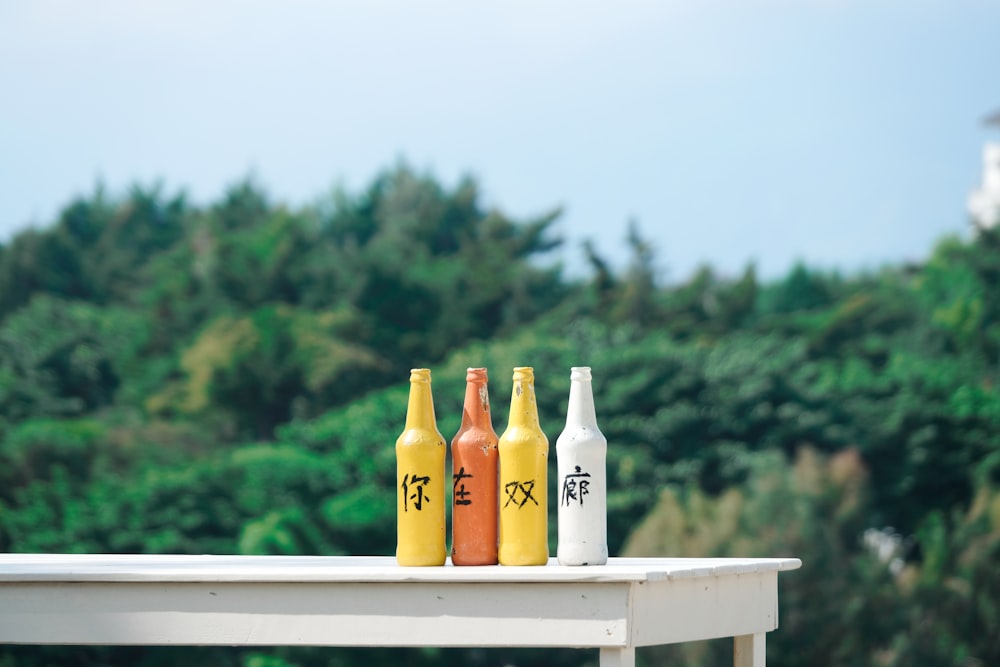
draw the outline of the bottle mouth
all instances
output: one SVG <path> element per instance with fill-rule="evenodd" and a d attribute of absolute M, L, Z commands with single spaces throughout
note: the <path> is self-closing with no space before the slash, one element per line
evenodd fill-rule
<path fill-rule="evenodd" d="M 467 370 L 467 374 L 466 381 L 488 381 L 488 375 L 487 368 L 482 367 L 476 368 L 470 366 Z"/>
<path fill-rule="evenodd" d="M 431 379 L 431 370 L 424 368 L 415 368 L 410 370 L 410 383 L 430 383 Z"/>
<path fill-rule="evenodd" d="M 571 380 L 583 380 L 588 381 L 592 379 L 590 367 L 571 367 Z"/>
<path fill-rule="evenodd" d="M 533 381 L 533 367 L 515 367 L 513 370 L 513 381 Z"/>

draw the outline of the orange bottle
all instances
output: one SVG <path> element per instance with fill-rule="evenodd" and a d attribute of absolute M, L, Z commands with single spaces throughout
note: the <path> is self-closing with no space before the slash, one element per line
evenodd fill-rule
<path fill-rule="evenodd" d="M 492 425 L 489 401 L 487 368 L 468 368 L 467 373 L 467 385 L 461 426 L 451 443 L 453 463 L 452 564 L 457 565 L 497 565 L 498 529 L 498 438 Z"/>

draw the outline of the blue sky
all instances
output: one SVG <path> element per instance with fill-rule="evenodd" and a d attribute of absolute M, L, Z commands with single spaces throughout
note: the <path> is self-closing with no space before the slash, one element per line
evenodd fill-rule
<path fill-rule="evenodd" d="M 991 134 L 979 121 L 1000 106 L 1000 3 L 990 0 L 911 1 L 843 0 L 532 2 L 243 1 L 7 0 L 0 4 L 0 239 L 27 225 L 46 225 L 73 196 L 91 192 L 98 179 L 115 193 L 134 183 L 161 180 L 169 192 L 184 188 L 197 203 L 214 200 L 232 183 L 252 172 L 275 199 L 299 206 L 321 197 L 337 183 L 355 191 L 401 158 L 453 185 L 464 172 L 478 177 L 489 203 L 521 218 L 564 206 L 558 230 L 568 241 L 558 256 L 572 269 L 582 267 L 580 240 L 590 238 L 619 266 L 627 260 L 624 232 L 631 217 L 655 244 L 665 280 L 681 280 L 704 261 L 731 276 L 753 260 L 764 277 L 779 276 L 799 258 L 815 266 L 850 271 L 925 257 L 936 238 L 966 229 L 965 197 L 979 182 L 982 144 Z"/>

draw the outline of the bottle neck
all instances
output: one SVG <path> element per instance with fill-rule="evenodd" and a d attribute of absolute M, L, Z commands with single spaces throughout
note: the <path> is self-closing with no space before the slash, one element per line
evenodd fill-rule
<path fill-rule="evenodd" d="M 492 425 L 488 392 L 488 383 L 487 370 L 483 368 L 468 368 L 467 373 L 467 383 L 462 420 L 462 429 L 475 428 L 492 430 Z"/>
<path fill-rule="evenodd" d="M 407 410 L 405 429 L 426 429 L 431 430 L 436 429 L 436 424 L 431 389 L 431 382 L 430 369 L 412 369 L 410 379 L 410 389 Z"/>
<path fill-rule="evenodd" d="M 535 395 L 533 377 L 533 369 L 528 367 L 514 368 L 512 396 L 509 419 L 509 427 L 521 427 L 540 428 Z"/>
<path fill-rule="evenodd" d="M 597 427 L 596 411 L 594 404 L 590 367 L 574 367 L 571 371 L 571 381 L 567 412 L 566 425 Z"/>

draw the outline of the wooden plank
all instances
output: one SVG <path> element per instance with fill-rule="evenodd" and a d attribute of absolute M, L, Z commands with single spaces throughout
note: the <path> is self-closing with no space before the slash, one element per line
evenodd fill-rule
<path fill-rule="evenodd" d="M 774 630 L 777 626 L 777 572 L 760 572 L 751 574 L 716 576 L 632 584 L 633 615 L 631 645 L 642 646 L 752 634 Z"/>
<path fill-rule="evenodd" d="M 392 557 L 353 557 L 178 555 L 96 555 L 0 554 L 0 581 L 124 581 L 177 582 L 212 581 L 303 582 L 307 581 L 344 582 L 603 582 L 648 581 L 693 578 L 746 571 L 778 571 L 798 568 L 801 562 L 796 559 L 693 559 L 669 558 L 633 559 L 611 558 L 607 565 L 582 567 L 560 566 L 554 558 L 546 566 L 526 567 L 496 566 L 474 567 L 399 567 Z"/>
<path fill-rule="evenodd" d="M 799 568 L 799 559 L 611 559 L 605 566 L 565 567 L 552 562 L 542 567 L 398 567 L 392 557 L 328 557 L 0 554 L 0 642 L 62 644 L 160 644 L 386 646 L 529 646 L 602 648 L 602 664 L 634 666 L 633 647 L 727 636 L 743 637 L 734 644 L 737 657 L 756 667 L 763 654 L 763 633 L 777 628 L 777 572 Z"/>
<path fill-rule="evenodd" d="M 755 633 L 751 635 L 742 635 L 734 637 L 734 667 L 765 667 L 766 655 L 765 633 Z"/>
<path fill-rule="evenodd" d="M 635 653 L 634 648 L 625 648 L 621 649 L 613 648 L 600 648 L 599 663 L 600 667 L 635 667 Z"/>
<path fill-rule="evenodd" d="M 625 647 L 628 637 L 627 610 L 628 584 L 589 583 L 583 584 L 297 583 L 150 583 L 108 582 L 100 583 L 0 583 L 0 642 L 62 644 L 417 646 L 455 646 Z"/>

